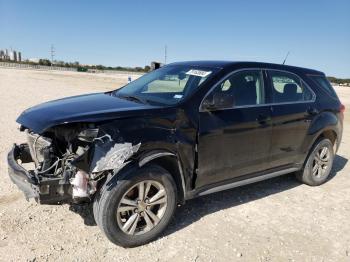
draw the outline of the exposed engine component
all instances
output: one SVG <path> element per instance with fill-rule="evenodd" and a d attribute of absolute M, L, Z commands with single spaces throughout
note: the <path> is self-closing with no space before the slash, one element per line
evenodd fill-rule
<path fill-rule="evenodd" d="M 70 182 L 73 187 L 72 193 L 73 199 L 76 198 L 87 198 L 89 197 L 88 186 L 88 181 L 89 175 L 85 172 L 81 170 L 78 170 L 76 173 L 74 178 L 71 178 Z"/>
<path fill-rule="evenodd" d="M 24 163 L 34 162 L 36 169 L 28 171 L 36 182 L 33 186 L 35 192 L 34 197 L 39 203 L 53 204 L 65 202 L 81 202 L 90 201 L 91 197 L 97 190 L 98 181 L 104 178 L 110 170 L 115 174 L 127 164 L 130 157 L 137 152 L 141 144 L 133 144 L 128 142 L 122 143 L 118 143 L 112 139 L 111 135 L 104 132 L 99 133 L 99 128 L 93 125 L 85 124 L 77 124 L 73 126 L 59 126 L 48 130 L 40 135 L 34 133 L 28 129 L 22 128 L 27 134 L 27 143 L 17 148 L 15 159 L 20 159 Z M 33 194 L 29 195 L 27 197 L 33 197 Z"/>
<path fill-rule="evenodd" d="M 29 130 L 26 130 L 27 138 L 28 146 L 29 144 L 30 153 L 34 162 L 36 167 L 39 168 L 45 168 L 46 164 L 48 164 L 47 161 L 50 157 L 49 158 L 50 151 L 50 147 L 52 143 L 52 141 L 50 138 L 46 138 L 28 131 Z M 43 164 L 43 166 L 40 165 Z"/>

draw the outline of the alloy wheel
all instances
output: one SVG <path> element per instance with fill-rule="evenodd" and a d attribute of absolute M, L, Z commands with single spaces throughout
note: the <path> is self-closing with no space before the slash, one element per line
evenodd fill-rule
<path fill-rule="evenodd" d="M 116 211 L 117 221 L 118 225 L 123 232 L 130 235 L 141 235 L 153 229 L 160 221 L 164 215 L 167 205 L 167 194 L 163 185 L 157 181 L 151 180 L 147 180 L 138 183 L 130 188 L 123 196 Z"/>
<path fill-rule="evenodd" d="M 330 151 L 328 147 L 324 146 L 324 147 L 319 148 L 316 152 L 313 163 L 312 170 L 312 175 L 318 178 L 321 178 L 327 174 L 327 168 L 329 167 L 330 163 Z"/>

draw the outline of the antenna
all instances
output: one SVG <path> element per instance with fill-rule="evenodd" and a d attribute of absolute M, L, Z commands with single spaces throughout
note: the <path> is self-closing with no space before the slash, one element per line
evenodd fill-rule
<path fill-rule="evenodd" d="M 282 64 L 284 65 L 290 53 L 290 52 L 289 50 Z"/>
<path fill-rule="evenodd" d="M 55 54 L 55 49 L 53 44 L 52 43 L 50 52 L 51 54 L 51 64 L 52 66 L 53 62 Z"/>
<path fill-rule="evenodd" d="M 167 62 L 167 45 L 165 45 L 164 54 L 164 64 L 168 63 Z"/>

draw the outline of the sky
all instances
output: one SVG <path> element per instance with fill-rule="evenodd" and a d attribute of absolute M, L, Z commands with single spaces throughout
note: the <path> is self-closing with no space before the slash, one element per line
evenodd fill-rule
<path fill-rule="evenodd" d="M 0 49 L 11 48 L 21 51 L 24 58 L 50 58 L 50 47 L 52 43 L 55 48 L 55 59 L 74 62 L 78 61 L 83 64 L 101 64 L 109 66 L 144 66 L 153 61 L 164 61 L 164 50 L 167 45 L 167 62 L 195 60 L 213 60 L 256 61 L 281 63 L 289 50 L 290 52 L 286 64 L 311 68 L 320 70 L 331 76 L 350 78 L 350 0 L 292 0 L 237 0 L 233 1 L 215 0 L 192 0 L 114 1 L 64 0 L 56 1 L 32 0 L 28 1 L 8 0 L 0 0 Z"/>

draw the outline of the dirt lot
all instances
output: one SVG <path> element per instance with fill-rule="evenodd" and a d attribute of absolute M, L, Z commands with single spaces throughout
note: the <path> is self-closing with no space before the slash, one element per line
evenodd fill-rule
<path fill-rule="evenodd" d="M 60 206 L 39 206 L 34 201 L 26 202 L 22 194 L 10 181 L 7 174 L 6 154 L 14 142 L 24 141 L 24 137 L 17 129 L 16 118 L 20 112 L 30 106 L 51 99 L 84 93 L 109 90 L 118 87 L 127 81 L 127 75 L 92 75 L 81 73 L 44 72 L 7 69 L 0 69 L 0 152 L 1 156 L 0 169 L 0 261 L 85 261 L 89 260 L 140 261 L 332 261 L 350 261 L 350 165 L 346 163 L 350 157 L 350 115 L 346 116 L 345 129 L 342 144 L 335 161 L 331 179 L 325 184 L 319 187 L 311 187 L 297 183 L 292 176 L 286 176 L 248 186 L 214 194 L 190 201 L 184 206 L 178 208 L 174 221 L 162 237 L 153 243 L 133 249 L 125 249 L 112 245 L 94 224 L 91 215 L 85 210 L 71 212 L 68 205 Z M 337 92 L 345 105 L 350 109 L 350 88 L 337 88 Z"/>

